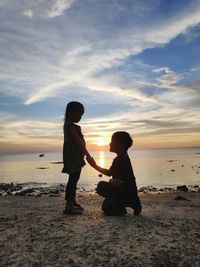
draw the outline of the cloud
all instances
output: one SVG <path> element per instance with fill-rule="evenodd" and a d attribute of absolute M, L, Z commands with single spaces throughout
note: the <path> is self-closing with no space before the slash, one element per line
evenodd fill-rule
<path fill-rule="evenodd" d="M 166 106 L 162 106 L 159 110 L 154 110 L 146 112 L 141 110 L 135 111 L 134 108 L 130 108 L 130 111 L 126 112 L 123 111 L 106 115 L 104 116 L 88 119 L 81 123 L 83 132 L 85 132 L 85 137 L 88 143 L 95 143 L 96 140 L 101 140 L 103 137 L 103 140 L 109 142 L 113 132 L 121 130 L 128 131 L 132 135 L 135 140 L 137 145 L 142 142 L 151 147 L 151 143 L 158 144 L 163 142 L 169 144 L 173 140 L 174 144 L 177 137 L 181 143 L 181 139 L 186 134 L 188 139 L 190 135 L 193 136 L 194 140 L 198 140 L 197 135 L 199 127 L 198 118 L 200 119 L 200 115 L 198 114 L 198 110 L 194 111 L 194 110 L 189 113 L 184 110 L 186 109 L 176 108 L 177 107 L 170 108 Z"/>
<path fill-rule="evenodd" d="M 199 6 L 194 10 L 185 11 L 158 24 L 160 26 L 148 26 L 142 29 L 139 35 L 134 29 L 130 29 L 128 35 L 133 37 L 126 37 L 122 31 L 120 37 L 111 34 L 111 36 L 106 39 L 104 47 L 95 42 L 91 43 L 88 39 L 88 43 L 84 46 L 77 46 L 66 53 L 61 61 L 55 67 L 59 69 L 61 76 L 55 76 L 54 77 L 54 86 L 50 80 L 50 85 L 40 86 L 40 88 L 35 90 L 34 94 L 25 101 L 26 104 L 30 104 L 44 99 L 57 94 L 57 90 L 61 91 L 60 83 L 62 84 L 63 77 L 60 77 L 64 75 L 68 74 L 63 83 L 67 86 L 76 84 L 77 88 L 80 86 L 84 86 L 91 90 L 102 91 L 109 90 L 101 87 L 99 81 L 98 81 L 100 74 L 106 85 L 106 80 L 109 79 L 106 70 L 112 70 L 114 67 L 117 74 L 117 67 L 124 63 L 133 55 L 140 54 L 144 49 L 160 46 L 169 43 L 174 38 L 178 36 L 179 34 L 184 33 L 190 28 L 200 23 L 200 10 Z M 173 71 L 166 67 L 165 69 L 162 69 L 162 75 L 157 80 L 160 87 L 171 87 L 175 84 L 181 81 L 182 77 L 174 73 Z M 113 88 L 114 92 L 119 93 L 122 91 L 126 94 L 125 90 L 118 89 L 126 86 L 124 85 L 120 85 L 113 82 Z M 91 82 L 97 84 L 92 89 Z M 116 36 L 116 41 L 111 40 Z M 114 47 L 111 48 L 112 44 Z"/>
<path fill-rule="evenodd" d="M 166 22 L 160 24 L 159 26 L 154 29 L 147 32 L 145 38 L 151 42 L 155 45 L 160 45 L 165 44 L 169 42 L 180 34 L 182 34 L 186 32 L 190 27 L 194 27 L 200 23 L 200 7 L 198 4 L 196 7 L 191 9 L 191 10 L 184 11 L 181 13 L 175 16 Z"/>
<path fill-rule="evenodd" d="M 24 11 L 23 15 L 28 17 L 31 18 L 33 17 L 33 11 L 31 10 L 28 10 Z"/>
<path fill-rule="evenodd" d="M 141 28 L 139 33 L 134 24 L 125 31 L 120 25 L 117 32 L 111 30 L 107 36 L 103 31 L 105 26 L 102 20 L 101 25 L 96 23 L 99 10 L 93 9 L 95 16 L 88 16 L 86 20 L 82 18 L 86 16 L 84 6 L 82 6 L 83 14 L 75 14 L 65 17 L 65 28 L 66 35 L 61 35 L 60 30 L 56 23 L 51 28 L 41 21 L 41 25 L 37 25 L 41 30 L 34 31 L 36 21 L 34 21 L 33 28 L 27 27 L 23 27 L 19 35 L 15 37 L 15 42 L 10 38 L 11 48 L 16 53 L 11 56 L 7 54 L 7 62 L 2 65 L 1 78 L 5 80 L 9 83 L 18 81 L 18 88 L 15 90 L 14 86 L 10 86 L 11 94 L 17 93 L 23 99 L 25 104 L 32 104 L 50 97 L 64 94 L 72 86 L 78 89 L 84 87 L 91 91 L 98 91 L 109 92 L 112 90 L 117 94 L 131 95 L 140 101 L 152 101 L 151 98 L 137 87 L 131 75 L 129 77 L 130 86 L 127 86 L 127 81 L 113 79 L 113 73 L 118 77 L 123 73 L 118 69 L 129 60 L 131 56 L 140 53 L 147 48 L 151 48 L 166 44 L 181 33 L 186 32 L 188 28 L 194 26 L 200 22 L 200 10 L 198 5 L 195 9 L 190 9 L 179 14 L 176 14 L 169 19 L 165 18 L 162 22 L 145 24 Z M 32 3 L 26 4 L 25 15 L 30 16 L 39 12 L 50 12 L 50 16 L 56 16 L 72 6 L 75 1 L 62 1 L 53 1 L 55 2 L 40 1 L 36 4 Z M 157 81 L 161 87 L 168 86 L 172 86 L 181 79 L 181 75 L 177 75 L 171 71 L 162 75 Z M 119 15 L 128 10 L 125 5 L 121 11 L 117 14 Z M 136 15 L 140 10 L 146 10 L 140 6 L 137 9 Z M 13 64 L 8 65 L 8 58 Z M 39 4 L 41 11 L 37 9 Z M 114 21 L 119 18 L 113 17 Z M 4 55 L 1 60 L 4 62 Z M 82 3 L 77 1 L 77 5 Z M 28 71 L 24 73 L 24 68 Z M 98 81 L 101 79 L 104 83 Z M 28 88 L 29 86 L 29 93 L 27 94 Z M 118 4 L 115 8 L 119 8 Z M 19 90 L 23 91 L 19 94 Z"/>
<path fill-rule="evenodd" d="M 190 70 L 193 72 L 200 71 L 200 67 L 195 67 Z"/>
<path fill-rule="evenodd" d="M 55 89 L 58 94 L 58 89 L 62 89 L 61 88 L 66 86 L 69 82 L 70 81 L 63 81 L 55 83 L 54 83 L 40 89 L 37 89 L 35 94 L 32 94 L 24 103 L 27 105 L 34 103 L 38 101 L 43 101 L 41 100 L 48 98 L 46 97 L 51 97 L 55 95 Z"/>
<path fill-rule="evenodd" d="M 200 23 L 200 6 L 198 1 L 193 1 L 193 5 L 180 4 L 178 9 L 172 9 L 170 13 L 165 14 L 160 6 L 162 2 L 155 0 L 148 7 L 144 1 L 128 1 L 126 5 L 121 1 L 54 1 L 37 0 L 33 1 L 9 1 L 5 1 L 0 10 L 1 20 L 0 33 L 0 56 L 1 60 L 0 69 L 0 89 L 3 96 L 7 99 L 11 96 L 27 106 L 27 111 L 43 105 L 37 102 L 43 101 L 46 105 L 50 100 L 57 105 L 64 105 L 66 101 L 73 99 L 83 100 L 86 107 L 92 107 L 88 117 L 93 119 L 82 120 L 83 126 L 91 141 L 93 136 L 100 136 L 104 131 L 106 136 L 119 129 L 129 130 L 137 135 L 164 130 L 175 131 L 176 127 L 196 128 L 195 121 L 199 120 L 198 110 L 199 90 L 199 64 L 186 64 L 178 69 L 175 63 L 167 59 L 167 54 L 152 60 L 152 66 L 146 63 L 152 48 L 156 49 L 169 43 L 181 34 L 189 35 L 190 31 Z M 40 139 L 51 138 L 55 133 L 54 128 L 62 132 L 62 123 L 49 125 L 40 119 L 30 120 L 12 117 L 6 121 L 2 121 L 5 133 L 4 138 L 8 137 L 11 143 L 13 130 L 19 140 L 24 136 L 26 140 L 30 138 Z M 101 116 L 97 114 L 103 107 L 105 116 Z M 167 53 L 173 48 L 173 42 Z M 160 16 L 155 15 L 155 11 L 159 12 Z M 139 56 L 145 49 L 149 50 Z M 193 112 L 196 106 L 198 112 Z M 20 105 L 16 113 L 20 112 Z M 163 63 L 158 65 L 158 61 Z"/>
<path fill-rule="evenodd" d="M 48 120 L 50 121 L 35 119 L 30 120 L 26 119 L 23 119 L 15 115 L 7 113 L 8 114 L 0 114 L 4 116 L 1 121 L 1 132 L 2 134 L 0 138 L 1 144 L 5 143 L 26 144 L 35 144 L 39 143 L 44 144 L 55 141 L 55 136 L 57 139 L 58 144 L 60 139 L 61 141 L 63 137 L 62 134 L 62 123 L 54 121 Z"/>
<path fill-rule="evenodd" d="M 75 0 L 55 0 L 52 7 L 50 8 L 52 9 L 47 12 L 47 17 L 49 18 L 53 18 L 64 14 L 64 11 L 72 7 L 72 5 L 77 1 Z"/>
<path fill-rule="evenodd" d="M 181 80 L 184 78 L 180 75 L 178 75 L 167 67 L 160 67 L 162 68 L 157 68 L 152 71 L 156 73 L 161 73 L 163 74 L 159 77 L 155 79 L 160 83 L 158 84 L 162 87 L 168 87 L 169 89 L 169 86 L 176 84 Z"/>

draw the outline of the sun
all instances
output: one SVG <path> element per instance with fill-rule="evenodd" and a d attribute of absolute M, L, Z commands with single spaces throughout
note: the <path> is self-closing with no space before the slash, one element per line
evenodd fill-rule
<path fill-rule="evenodd" d="M 96 141 L 96 145 L 99 146 L 104 146 L 108 145 L 108 142 L 106 140 L 100 139 Z"/>

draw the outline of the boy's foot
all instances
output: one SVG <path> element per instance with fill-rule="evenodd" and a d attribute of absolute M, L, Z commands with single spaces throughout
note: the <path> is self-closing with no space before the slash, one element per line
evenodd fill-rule
<path fill-rule="evenodd" d="M 139 206 L 131 205 L 127 206 L 131 208 L 132 208 L 134 212 L 134 215 L 140 215 L 140 214 L 142 210 L 141 204 L 137 205 Z"/>
<path fill-rule="evenodd" d="M 133 209 L 134 213 L 134 215 L 140 215 L 140 214 L 142 210 L 141 208 L 137 208 L 137 209 L 133 207 L 130 207 Z"/>
<path fill-rule="evenodd" d="M 103 213 L 107 216 L 123 216 L 127 214 L 127 212 L 123 213 L 119 212 L 121 213 L 109 212 L 105 212 Z"/>
<path fill-rule="evenodd" d="M 84 211 L 84 208 L 79 204 L 75 202 L 73 203 L 73 207 L 79 210 Z"/>
<path fill-rule="evenodd" d="M 104 211 L 105 215 L 110 216 L 123 216 L 127 214 L 127 210 L 124 208 L 120 210 L 108 210 Z"/>
<path fill-rule="evenodd" d="M 141 211 L 134 211 L 134 215 L 140 215 Z"/>

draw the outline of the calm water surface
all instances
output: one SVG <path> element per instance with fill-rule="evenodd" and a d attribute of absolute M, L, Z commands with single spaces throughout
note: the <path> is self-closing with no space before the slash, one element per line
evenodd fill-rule
<path fill-rule="evenodd" d="M 196 148 L 197 149 L 166 149 L 144 150 L 130 150 L 129 154 L 133 167 L 137 182 L 138 187 L 150 185 L 155 186 L 159 188 L 169 186 L 174 187 L 178 185 L 200 185 L 200 149 Z M 29 182 L 62 183 L 66 183 L 67 179 L 67 174 L 61 174 L 62 164 L 52 164 L 52 162 L 62 161 L 62 152 L 58 153 L 46 153 L 44 157 L 40 158 L 37 154 L 22 154 L 0 155 L 0 182 L 16 182 L 20 183 Z M 99 180 L 109 180 L 109 178 L 105 176 L 100 178 L 97 171 L 86 165 L 83 169 L 79 183 L 79 187 L 83 186 L 88 188 L 93 189 Z M 116 155 L 112 153 L 103 151 L 99 151 L 97 152 L 90 152 L 97 162 L 101 167 L 109 168 L 113 159 Z M 37 169 L 41 167 L 46 169 Z"/>

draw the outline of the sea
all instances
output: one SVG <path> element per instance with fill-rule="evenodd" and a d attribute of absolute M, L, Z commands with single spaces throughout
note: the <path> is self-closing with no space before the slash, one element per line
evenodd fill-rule
<path fill-rule="evenodd" d="M 170 187 L 175 188 L 180 185 L 200 185 L 200 148 L 184 148 L 179 149 L 166 149 L 130 150 L 129 154 L 132 164 L 138 188 L 145 186 L 152 186 L 158 188 Z M 62 151 L 58 152 L 54 152 L 44 153 L 44 157 L 39 157 L 39 154 L 35 153 L 15 154 L 0 154 L 0 183 L 27 183 L 66 184 L 69 175 L 61 173 L 62 167 Z M 83 168 L 78 185 L 79 188 L 85 188 L 90 190 L 94 190 L 99 180 L 109 181 L 109 177 L 103 176 L 101 178 L 98 172 L 88 165 Z M 91 151 L 90 153 L 101 167 L 109 168 L 116 154 L 105 151 Z"/>

